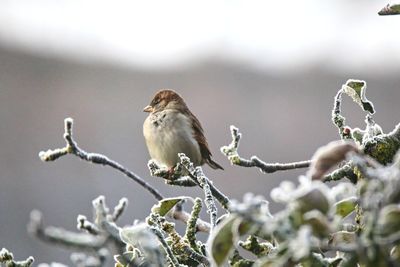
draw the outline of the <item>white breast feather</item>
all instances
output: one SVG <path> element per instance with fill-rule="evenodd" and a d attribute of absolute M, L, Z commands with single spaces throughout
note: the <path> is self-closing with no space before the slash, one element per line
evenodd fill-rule
<path fill-rule="evenodd" d="M 184 153 L 189 157 L 195 165 L 201 165 L 201 155 L 199 146 L 193 135 L 192 125 L 190 119 L 180 113 L 171 110 L 167 110 L 154 114 L 150 114 L 146 119 L 143 127 L 143 131 L 151 158 L 169 167 L 175 166 L 178 161 L 178 153 Z"/>

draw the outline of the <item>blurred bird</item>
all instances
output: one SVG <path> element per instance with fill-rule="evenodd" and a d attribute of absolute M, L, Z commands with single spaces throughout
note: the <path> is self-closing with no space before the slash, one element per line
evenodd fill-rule
<path fill-rule="evenodd" d="M 209 148 L 201 125 L 199 121 L 188 108 L 182 97 L 172 90 L 160 90 L 154 97 L 149 105 L 145 107 L 143 111 L 150 113 L 144 122 L 143 131 L 149 153 L 151 158 L 162 164 L 166 165 L 171 170 L 175 167 L 179 160 L 178 153 L 185 153 L 191 160 L 196 167 L 207 163 L 212 169 L 224 169 L 220 165 L 211 159 L 212 155 Z"/>

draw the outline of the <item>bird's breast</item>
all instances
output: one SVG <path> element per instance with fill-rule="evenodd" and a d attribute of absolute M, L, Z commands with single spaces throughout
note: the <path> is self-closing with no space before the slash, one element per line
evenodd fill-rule
<path fill-rule="evenodd" d="M 196 165 L 200 165 L 202 160 L 199 146 L 197 141 L 193 135 L 192 123 L 188 117 L 178 112 L 170 111 L 162 111 L 157 113 L 149 115 L 144 122 L 143 131 L 147 146 L 151 157 L 160 163 L 167 165 L 169 167 L 175 166 L 178 161 L 178 153 L 184 153 L 191 158 L 192 162 Z"/>

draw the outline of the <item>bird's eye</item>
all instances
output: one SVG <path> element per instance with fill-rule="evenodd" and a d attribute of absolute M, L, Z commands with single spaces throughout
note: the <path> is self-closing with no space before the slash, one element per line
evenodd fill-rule
<path fill-rule="evenodd" d="M 158 105 L 156 104 L 160 103 L 160 98 L 156 98 L 155 100 L 154 98 L 153 105 Z"/>

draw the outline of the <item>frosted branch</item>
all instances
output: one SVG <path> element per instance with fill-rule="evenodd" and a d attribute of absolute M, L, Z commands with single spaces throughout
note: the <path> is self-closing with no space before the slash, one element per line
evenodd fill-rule
<path fill-rule="evenodd" d="M 333 171 L 329 174 L 325 176 L 324 177 L 322 180 L 324 182 L 336 181 L 340 180 L 344 178 L 348 178 L 353 184 L 357 183 L 357 177 L 354 173 L 353 171 L 353 167 L 349 162 L 341 167 Z"/>
<path fill-rule="evenodd" d="M 197 185 L 191 178 L 187 176 L 187 172 L 183 167 L 182 165 L 178 163 L 171 172 L 167 167 L 159 165 L 157 162 L 151 159 L 147 164 L 150 172 L 150 175 L 154 177 L 159 177 L 164 179 L 167 184 L 188 187 L 198 186 Z"/>
<path fill-rule="evenodd" d="M 34 258 L 30 256 L 26 260 L 20 261 L 15 261 L 14 258 L 13 254 L 6 249 L 7 248 L 2 248 L 0 251 L 0 265 L 1 267 L 3 263 L 5 264 L 4 266 L 7 267 L 29 267 L 33 264 L 34 260 Z"/>
<path fill-rule="evenodd" d="M 43 222 L 42 214 L 38 211 L 35 210 L 31 212 L 30 221 L 28 225 L 28 232 L 40 240 L 44 242 L 59 245 L 72 248 L 78 250 L 97 250 L 104 246 L 106 241 L 106 238 L 102 236 L 95 236 L 85 233 L 77 233 L 68 231 L 62 228 L 52 227 L 53 226 L 44 227 Z"/>
<path fill-rule="evenodd" d="M 337 93 L 334 99 L 334 106 L 332 112 L 332 121 L 337 128 L 338 128 L 339 134 L 341 137 L 341 139 L 347 139 L 351 138 L 350 130 L 346 127 L 345 126 L 345 117 L 341 115 L 341 110 L 342 94 L 343 92 L 341 88 Z"/>
<path fill-rule="evenodd" d="M 93 235 L 98 235 L 100 232 L 99 228 L 93 223 L 87 220 L 86 216 L 82 215 L 79 215 L 77 218 L 77 228 L 80 230 L 85 230 L 89 233 Z"/>
<path fill-rule="evenodd" d="M 84 215 L 79 215 L 77 219 L 77 229 L 86 231 L 81 233 L 72 232 L 64 229 L 50 226 L 44 228 L 42 214 L 38 211 L 32 211 L 30 221 L 28 225 L 28 231 L 40 240 L 45 242 L 63 246 L 79 251 L 87 251 L 95 255 L 83 258 L 76 254 L 77 258 L 78 266 L 103 266 L 104 260 L 109 249 L 113 249 L 117 248 L 119 253 L 123 250 L 124 244 L 119 235 L 120 228 L 113 222 L 122 214 L 123 208 L 127 206 L 127 201 L 123 198 L 117 206 L 118 216 L 112 215 L 106 205 L 104 196 L 100 196 L 92 202 L 94 213 L 94 217 L 93 222 L 89 221 Z"/>
<path fill-rule="evenodd" d="M 117 221 L 124 211 L 126 207 L 128 204 L 128 199 L 126 198 L 121 198 L 117 206 L 115 206 L 114 211 L 112 216 L 112 220 L 115 222 Z"/>
<path fill-rule="evenodd" d="M 195 248 L 191 247 L 190 241 L 186 238 L 181 237 L 175 229 L 174 224 L 167 221 L 163 218 L 155 214 L 151 214 L 148 219 L 148 222 L 156 231 L 157 229 L 162 236 L 164 231 L 169 237 L 168 238 L 169 241 L 167 245 L 173 255 L 185 255 L 184 259 L 193 260 L 200 264 L 202 264 L 205 266 L 210 266 L 210 263 L 208 259 L 197 251 Z M 196 213 L 197 209 L 202 207 L 195 203 L 197 207 L 193 207 Z M 201 204 L 201 200 L 199 198 L 196 202 Z M 182 257 L 181 260 L 185 261 Z M 193 225 L 196 223 L 192 223 L 192 227 Z M 193 246 L 197 248 L 197 245 Z M 195 242 L 195 240 L 192 241 Z M 188 265 L 191 266 L 191 264 Z M 188 225 L 187 230 L 188 230 Z"/>
<path fill-rule="evenodd" d="M 196 198 L 191 212 L 189 221 L 188 221 L 184 238 L 187 239 L 188 242 L 190 246 L 193 250 L 198 251 L 198 247 L 196 243 L 196 235 L 195 237 L 196 231 L 196 223 L 199 218 L 202 206 L 202 203 L 200 198 Z"/>
<path fill-rule="evenodd" d="M 217 214 L 217 209 L 213 198 L 213 194 L 211 191 L 210 181 L 208 179 L 204 174 L 201 167 L 197 167 L 195 168 L 193 164 L 187 156 L 183 153 L 179 153 L 178 156 L 180 159 L 180 163 L 182 164 L 195 180 L 198 184 L 204 191 L 205 197 L 204 201 L 207 209 L 207 213 L 211 214 L 210 215 L 210 219 L 211 225 L 213 228 L 216 224 Z"/>
<path fill-rule="evenodd" d="M 231 124 L 230 129 L 232 137 L 232 141 L 229 145 L 221 147 L 221 152 L 228 158 L 232 165 L 236 165 L 244 167 L 256 167 L 260 169 L 264 173 L 272 173 L 278 171 L 289 170 L 301 168 L 306 168 L 310 166 L 311 161 L 307 160 L 308 161 L 303 161 L 288 163 L 267 163 L 263 161 L 256 156 L 251 156 L 250 160 L 240 157 L 238 153 L 238 148 L 240 140 L 242 135 L 239 133 L 239 129 L 232 125 Z"/>
<path fill-rule="evenodd" d="M 151 231 L 156 235 L 158 239 L 165 251 L 168 257 L 170 263 L 172 267 L 177 267 L 181 266 L 175 256 L 170 247 L 165 240 L 165 238 L 160 229 L 158 229 L 158 227 L 151 226 L 153 227 L 150 227 Z"/>
<path fill-rule="evenodd" d="M 188 224 L 191 218 L 191 215 L 188 213 L 182 210 L 180 210 L 174 209 L 172 216 L 175 219 L 181 221 L 186 224 Z M 200 219 L 199 218 L 196 222 L 196 231 L 204 232 L 209 233 L 210 231 L 210 224 Z"/>
<path fill-rule="evenodd" d="M 148 164 L 149 169 L 152 176 L 160 177 L 166 180 L 166 184 L 181 186 L 198 186 L 204 188 L 200 184 L 197 178 L 194 167 L 188 170 L 189 164 L 185 163 L 184 165 L 181 160 L 174 169 L 173 173 L 169 172 L 167 168 L 163 166 L 161 166 L 156 162 L 154 160 L 150 160 Z M 208 182 L 212 194 L 225 209 L 228 209 L 229 203 L 229 199 L 219 190 L 210 182 Z M 190 159 L 185 156 L 188 160 L 190 163 Z M 183 155 L 183 153 L 179 153 Z"/>
<path fill-rule="evenodd" d="M 117 162 L 108 158 L 107 156 L 101 154 L 95 153 L 89 153 L 81 149 L 77 144 L 73 138 L 73 118 L 65 118 L 64 123 L 65 129 L 64 138 L 66 142 L 66 146 L 63 148 L 58 148 L 54 150 L 40 151 L 39 156 L 42 161 L 53 161 L 67 154 L 72 154 L 86 161 L 111 167 L 120 171 L 140 185 L 148 191 L 158 200 L 160 200 L 164 198 L 156 189 L 149 184 L 136 174 L 126 168 Z"/>

